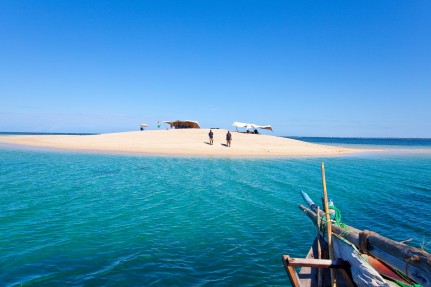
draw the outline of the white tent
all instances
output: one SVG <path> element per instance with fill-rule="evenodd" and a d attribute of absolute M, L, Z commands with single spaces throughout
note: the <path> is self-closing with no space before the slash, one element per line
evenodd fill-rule
<path fill-rule="evenodd" d="M 250 123 L 233 122 L 233 126 L 238 128 L 238 127 L 242 128 L 246 128 L 246 130 L 250 130 L 250 129 L 254 130 L 258 128 L 260 129 L 271 130 L 272 132 L 272 127 L 269 125 L 262 126 Z"/>
<path fill-rule="evenodd" d="M 200 126 L 198 122 L 197 121 L 183 120 L 178 120 L 176 121 L 164 121 L 165 124 L 169 124 L 170 126 L 170 128 L 180 129 L 193 128 L 200 128 Z"/>

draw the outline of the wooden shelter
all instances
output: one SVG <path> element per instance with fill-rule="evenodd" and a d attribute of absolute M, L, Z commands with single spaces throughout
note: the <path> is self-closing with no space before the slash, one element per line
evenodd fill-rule
<path fill-rule="evenodd" d="M 195 128 L 199 129 L 200 127 L 199 123 L 197 121 L 185 120 L 177 120 L 175 121 L 164 121 L 164 123 L 170 125 L 170 128 L 181 129 L 186 129 Z"/>

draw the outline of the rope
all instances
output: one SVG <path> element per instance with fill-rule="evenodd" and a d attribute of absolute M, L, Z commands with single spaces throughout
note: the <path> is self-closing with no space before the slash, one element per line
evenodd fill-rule
<path fill-rule="evenodd" d="M 350 231 L 348 227 L 342 222 L 342 218 L 340 210 L 332 204 L 328 206 L 329 211 L 331 220 L 331 223 L 342 228 L 346 230 L 347 233 L 351 232 Z M 321 217 L 322 226 L 324 226 L 326 223 L 326 217 L 324 216 Z"/>
<path fill-rule="evenodd" d="M 331 219 L 335 221 L 336 222 L 341 222 L 341 214 L 340 210 L 333 205 L 329 205 L 328 208 L 330 213 Z M 330 211 L 333 210 L 333 212 Z"/>

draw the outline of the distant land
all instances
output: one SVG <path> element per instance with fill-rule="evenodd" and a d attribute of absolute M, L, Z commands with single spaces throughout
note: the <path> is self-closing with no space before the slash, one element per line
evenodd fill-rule
<path fill-rule="evenodd" d="M 231 132 L 233 137 L 231 147 L 226 146 L 226 135 L 228 131 L 223 129 L 213 130 L 214 136 L 214 145 L 210 145 L 208 138 L 209 129 L 174 129 L 170 130 L 151 130 L 104 134 L 14 134 L 3 134 L 0 138 L 1 143 L 12 144 L 78 151 L 93 151 L 115 153 L 131 153 L 161 155 L 194 156 L 239 157 L 285 157 L 308 156 L 332 156 L 360 152 L 364 150 L 356 148 L 338 147 L 307 142 L 289 138 L 269 135 Z"/>

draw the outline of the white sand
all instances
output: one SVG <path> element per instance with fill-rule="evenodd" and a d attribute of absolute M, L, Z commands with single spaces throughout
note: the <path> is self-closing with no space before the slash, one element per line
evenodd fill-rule
<path fill-rule="evenodd" d="M 319 156 L 338 155 L 364 151 L 362 150 L 336 147 L 314 144 L 291 139 L 267 135 L 260 135 L 232 132 L 232 147 L 225 146 L 227 129 L 213 130 L 214 136 L 214 145 L 209 145 L 208 133 L 210 129 L 181 129 L 179 130 L 151 130 L 95 135 L 36 135 L 14 136 L 0 136 L 0 142 L 4 143 L 73 150 L 125 153 L 163 155 L 205 156 L 228 157 L 284 157 L 307 156 Z"/>

